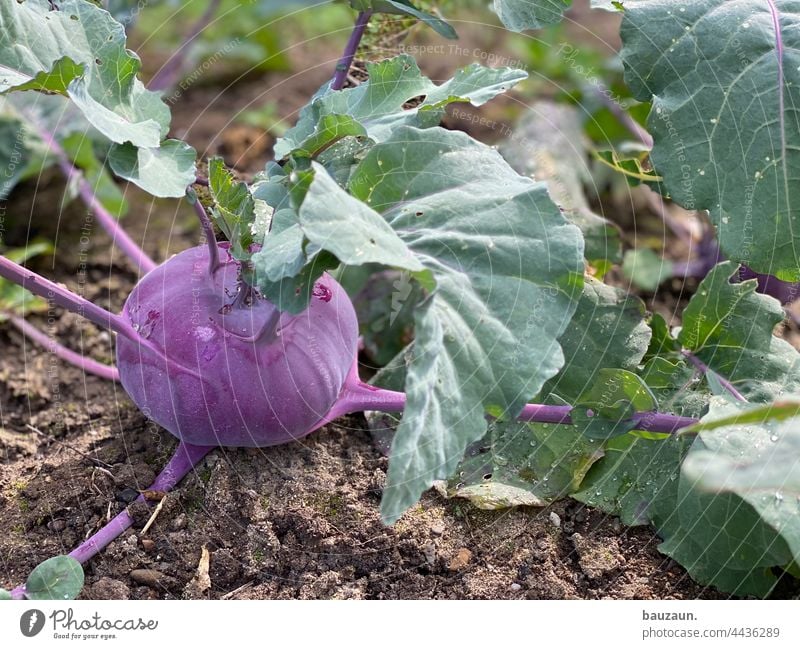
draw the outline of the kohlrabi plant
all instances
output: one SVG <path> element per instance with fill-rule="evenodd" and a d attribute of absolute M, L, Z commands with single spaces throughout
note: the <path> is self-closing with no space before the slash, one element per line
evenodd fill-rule
<path fill-rule="evenodd" d="M 346 413 L 367 412 L 370 426 L 391 428 L 393 436 L 380 516 L 390 526 L 432 486 L 486 508 L 546 504 L 566 495 L 619 516 L 627 525 L 652 524 L 662 539 L 661 551 L 679 561 L 696 580 L 732 593 L 766 595 L 783 572 L 797 573 L 800 549 L 800 354 L 773 331 L 785 316 L 778 301 L 758 293 L 748 271 L 784 282 L 800 281 L 797 163 L 800 131 L 794 104 L 800 100 L 800 11 L 791 1 L 717 0 L 594 2 L 599 8 L 622 12 L 622 61 L 630 94 L 651 109 L 645 126 L 613 102 L 604 101 L 638 142 L 638 147 L 600 156 L 606 164 L 687 209 L 706 212 L 713 229 L 704 255 L 699 287 L 673 327 L 626 291 L 601 280 L 622 259 L 620 232 L 581 198 L 581 124 L 572 138 L 546 134 L 547 122 L 531 125 L 538 137 L 498 149 L 439 125 L 451 104 L 481 105 L 526 80 L 523 69 L 469 65 L 441 84 L 426 78 L 408 54 L 366 63 L 367 80 L 344 88 L 364 31 L 375 12 L 418 18 L 440 37 L 456 38 L 456 31 L 439 13 L 405 0 L 350 0 L 356 23 L 340 62 L 274 147 L 274 159 L 249 184 L 238 180 L 217 157 L 198 175 L 194 149 L 170 135 L 170 111 L 158 91 L 176 82 L 183 66 L 173 62 L 149 89 L 139 78 L 140 59 L 127 49 L 124 27 L 97 3 L 84 0 L 0 2 L 0 150 L 8 169 L 2 195 L 44 166 L 55 163 L 68 181 L 69 196 L 79 196 L 141 273 L 120 314 L 111 313 L 24 267 L 26 252 L 0 256 L 0 277 L 116 333 L 116 369 L 59 354 L 120 384 L 143 413 L 180 440 L 174 455 L 151 488 L 168 491 L 215 446 L 258 447 L 294 442 Z M 108 170 L 156 197 L 186 199 L 196 213 L 206 241 L 157 264 L 125 233 L 118 220 L 126 209 Z M 73 566 L 86 562 L 133 523 L 124 510 L 69 554 L 5 595 L 23 599 L 44 592 L 73 597 L 81 585 Z M 518 31 L 556 24 L 570 3 L 562 0 L 494 0 L 491 4 L 505 27 Z M 402 312 L 405 339 L 388 326 L 366 333 L 358 317 L 381 306 L 390 323 Z M 359 338 L 385 366 L 368 385 L 359 378 Z M 0 314 L 36 341 L 52 345 L 3 297 Z M 359 277 L 356 305 L 344 286 Z M 295 3 L 263 1 L 264 13 Z M 205 13 L 189 35 L 194 39 L 210 18 Z M 33 298 L 14 287 L 13 305 Z"/>

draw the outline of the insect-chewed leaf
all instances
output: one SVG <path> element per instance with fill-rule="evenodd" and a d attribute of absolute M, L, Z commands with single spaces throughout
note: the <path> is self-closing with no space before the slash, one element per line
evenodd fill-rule
<path fill-rule="evenodd" d="M 603 455 L 600 443 L 589 441 L 576 427 L 518 422 L 495 422 L 490 423 L 487 435 L 480 441 L 469 446 L 465 457 L 448 483 L 448 495 L 469 499 L 477 508 L 490 509 L 522 505 L 543 506 L 572 493 L 578 488 L 590 467 Z"/>
<path fill-rule="evenodd" d="M 31 573 L 26 582 L 25 591 L 27 599 L 38 600 L 62 600 L 75 599 L 82 589 L 84 582 L 84 574 L 81 564 L 71 557 L 62 555 L 50 558 L 39 564 Z"/>
<path fill-rule="evenodd" d="M 320 122 L 328 115 L 347 115 L 364 127 L 368 136 L 378 142 L 386 140 L 398 126 L 405 125 L 424 127 L 438 125 L 444 113 L 445 106 L 454 102 L 468 102 L 478 106 L 512 87 L 528 75 L 524 70 L 508 68 L 493 69 L 474 64 L 459 70 L 452 79 L 438 86 L 422 75 L 412 56 L 401 55 L 388 60 L 367 64 L 369 80 L 356 87 L 340 91 L 331 91 L 327 83 L 318 91 L 312 101 L 301 110 L 299 122 L 274 145 L 276 158 L 284 157 L 296 149 L 303 147 L 303 142 L 321 129 Z M 403 108 L 405 103 L 423 95 L 423 100 L 412 107 Z"/>
<path fill-rule="evenodd" d="M 709 209 L 717 229 L 720 244 L 726 257 L 787 281 L 800 281 L 800 187 L 797 170 L 800 165 L 800 119 L 795 107 L 800 103 L 800 5 L 793 0 L 700 0 L 682 4 L 679 12 L 673 0 L 626 1 L 621 31 L 627 83 L 637 99 L 653 103 L 648 125 L 655 142 L 650 158 L 672 198 L 688 209 Z"/>

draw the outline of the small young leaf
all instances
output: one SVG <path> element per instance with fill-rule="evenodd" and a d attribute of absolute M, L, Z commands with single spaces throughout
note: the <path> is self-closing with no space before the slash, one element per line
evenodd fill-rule
<path fill-rule="evenodd" d="M 84 582 L 84 573 L 81 565 L 77 560 L 65 555 L 60 555 L 46 560 L 38 565 L 31 573 L 26 583 L 26 595 L 28 599 L 37 600 L 62 600 L 75 599 L 82 589 Z"/>

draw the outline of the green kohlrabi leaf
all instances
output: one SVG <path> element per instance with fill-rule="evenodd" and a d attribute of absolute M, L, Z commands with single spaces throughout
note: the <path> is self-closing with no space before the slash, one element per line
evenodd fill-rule
<path fill-rule="evenodd" d="M 465 459 L 461 462 L 447 485 L 448 496 L 466 498 L 480 509 L 496 509 L 514 506 L 544 506 L 577 490 L 588 470 L 603 454 L 599 442 L 591 442 L 574 427 L 518 422 L 492 421 L 486 437 L 468 447 Z"/>
<path fill-rule="evenodd" d="M 736 494 L 750 505 L 766 523 L 780 535 L 790 549 L 795 562 L 800 561 L 800 516 L 797 511 L 800 504 L 800 418 L 796 417 L 800 401 L 794 401 L 795 417 L 781 422 L 773 417 L 776 410 L 763 411 L 764 407 L 714 398 L 709 413 L 702 419 L 702 425 L 709 426 L 716 420 L 730 421 L 734 417 L 741 422 L 702 430 L 700 434 L 701 443 L 689 453 L 683 467 L 684 476 L 698 489 L 711 492 Z M 747 414 L 761 418 L 753 423 Z"/>
<path fill-rule="evenodd" d="M 82 589 L 84 582 L 84 574 L 81 564 L 76 560 L 68 556 L 60 555 L 46 560 L 38 565 L 31 573 L 27 580 L 25 592 L 28 599 L 37 600 L 64 600 L 75 599 Z"/>
<path fill-rule="evenodd" d="M 385 143 L 375 145 L 353 171 L 346 194 L 319 165 L 312 167 L 313 179 L 298 173 L 291 195 L 299 197 L 298 224 L 309 244 L 333 253 L 347 264 L 378 262 L 410 270 L 426 291 L 415 313 L 415 340 L 408 365 L 406 383 L 408 403 L 394 442 L 382 508 L 384 521 L 393 522 L 435 481 L 451 475 L 468 445 L 486 434 L 485 412 L 512 419 L 563 365 L 563 354 L 557 341 L 573 316 L 583 283 L 583 245 L 579 230 L 568 223 L 548 197 L 546 187 L 516 174 L 497 152 L 462 133 L 436 128 L 399 127 Z M 262 251 L 253 257 L 258 272 L 260 255 L 274 254 L 267 237 Z M 257 274 L 262 292 L 272 287 Z M 384 237 L 389 242 L 384 246 L 372 245 Z"/>
<path fill-rule="evenodd" d="M 726 455 L 736 463 L 743 461 L 738 452 L 747 446 L 746 453 L 757 450 L 756 445 L 770 444 L 769 435 L 759 433 L 747 441 L 732 434 L 731 445 L 724 439 L 710 451 L 702 438 L 695 440 L 685 460 L 672 516 L 657 527 L 665 542 L 658 549 L 681 563 L 696 580 L 739 595 L 766 596 L 777 580 L 768 568 L 786 566 L 794 557 L 788 542 L 793 543 L 796 551 L 798 525 L 796 511 L 790 513 L 776 490 L 761 491 L 757 498 L 746 486 L 734 490 L 709 489 L 699 477 L 704 463 L 709 461 L 709 452 L 714 456 L 713 463 L 724 462 Z M 717 406 L 712 401 L 712 414 Z M 754 458 L 754 465 L 760 461 Z"/>
<path fill-rule="evenodd" d="M 528 75 L 522 70 L 507 68 L 493 69 L 474 64 L 458 71 L 450 81 L 438 86 L 422 75 L 414 59 L 408 55 L 401 55 L 388 60 L 367 64 L 369 79 L 358 87 L 332 92 L 327 84 L 320 89 L 311 103 L 301 110 L 299 122 L 275 145 L 276 158 L 285 157 L 294 150 L 303 147 L 303 142 L 321 128 L 319 123 L 326 115 L 348 115 L 364 127 L 369 137 L 379 142 L 389 137 L 395 128 L 402 125 L 411 125 L 423 128 L 438 125 L 444 113 L 445 106 L 454 102 L 469 102 L 475 105 L 481 105 L 498 94 L 507 90 Z M 418 105 L 404 109 L 406 102 L 422 95 L 426 97 Z"/>
<path fill-rule="evenodd" d="M 507 28 L 518 32 L 530 29 L 538 29 L 561 22 L 565 10 L 571 6 L 573 0 L 493 0 L 493 9 Z"/>
<path fill-rule="evenodd" d="M 716 266 L 701 283 L 683 313 L 683 326 L 678 336 L 679 343 L 713 370 L 733 383 L 740 392 L 751 401 L 769 402 L 783 394 L 800 390 L 800 354 L 786 341 L 773 335 L 773 329 L 785 316 L 778 300 L 756 293 L 756 280 L 751 280 L 739 283 L 730 283 L 729 279 L 737 273 L 737 265 L 726 261 Z"/>
<path fill-rule="evenodd" d="M 587 162 L 588 143 L 576 108 L 545 101 L 540 101 L 533 105 L 516 127 L 512 135 L 500 144 L 500 151 L 518 173 L 546 182 L 552 199 L 561 207 L 568 219 L 577 225 L 584 234 L 586 259 L 597 267 L 608 262 L 617 263 L 621 258 L 621 243 L 618 228 L 591 209 L 584 190 L 584 184 L 592 181 Z"/>
<path fill-rule="evenodd" d="M 673 513 L 677 492 L 680 464 L 691 441 L 674 437 L 663 439 L 646 439 L 631 432 L 608 441 L 604 450 L 604 456 L 589 471 L 580 491 L 571 495 L 575 499 L 620 517 L 625 525 L 639 525 L 651 523 L 658 529 Z"/>
<path fill-rule="evenodd" d="M 689 210 L 709 209 L 726 257 L 787 281 L 800 281 L 800 177 L 800 118 L 795 108 L 800 102 L 800 5 L 794 0 L 698 0 L 681 4 L 671 0 L 626 1 L 621 31 L 627 82 L 637 100 L 653 102 L 648 124 L 655 143 L 650 157 L 672 199 Z"/>
<path fill-rule="evenodd" d="M 231 172 L 226 169 L 221 158 L 217 157 L 209 160 L 208 166 L 209 180 L 209 189 L 214 202 L 212 213 L 216 222 L 231 243 L 231 254 L 240 261 L 245 262 L 249 261 L 252 253 L 251 246 L 255 243 L 260 243 L 271 215 L 264 201 L 254 198 L 246 184 L 235 180 Z"/>
<path fill-rule="evenodd" d="M 115 174 L 137 185 L 154 196 L 179 198 L 185 194 L 187 186 L 195 181 L 195 150 L 183 141 L 169 139 L 163 141 L 158 148 L 137 148 L 131 144 L 113 145 L 109 153 L 109 163 Z"/>
<path fill-rule="evenodd" d="M 91 123 L 114 142 L 130 142 L 136 146 L 157 147 L 169 124 L 169 110 L 156 93 L 147 92 L 136 76 L 140 66 L 140 60 L 125 48 L 125 30 L 108 13 L 84 0 L 66 0 L 59 2 L 57 11 L 48 0 L 28 0 L 24 2 L 5 2 L 0 5 L 0 91 L 30 89 L 67 94 L 84 112 Z"/>
<path fill-rule="evenodd" d="M 645 321 L 645 304 L 637 298 L 629 296 L 622 290 L 608 286 L 597 280 L 587 278 L 574 315 L 569 327 L 559 340 L 566 357 L 564 367 L 558 375 L 546 383 L 537 401 L 548 403 L 574 403 L 585 391 L 587 387 L 597 384 L 599 372 L 603 369 L 619 369 L 635 371 L 648 348 L 651 332 Z"/>
<path fill-rule="evenodd" d="M 564 357 L 557 342 L 574 311 L 582 283 L 582 243 L 577 228 L 569 226 L 549 199 L 545 187 L 515 174 L 495 151 L 459 133 L 436 128 L 422 130 L 404 127 L 385 143 L 374 146 L 352 175 L 349 191 L 382 215 L 433 275 L 436 285 L 416 314 L 416 333 L 406 383 L 408 405 L 393 444 L 388 481 L 382 506 L 384 520 L 393 521 L 436 479 L 446 477 L 454 470 L 467 445 L 481 438 L 485 430 L 484 411 L 494 409 L 496 415 L 514 416 L 562 365 Z"/>

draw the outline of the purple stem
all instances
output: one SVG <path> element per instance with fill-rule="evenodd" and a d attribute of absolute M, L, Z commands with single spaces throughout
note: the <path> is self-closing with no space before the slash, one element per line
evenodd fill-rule
<path fill-rule="evenodd" d="M 330 86 L 331 90 L 341 90 L 343 87 L 364 32 L 373 12 L 371 11 L 363 11 L 358 14 L 354 28 L 347 43 L 343 54 L 336 66 L 336 71 Z"/>
<path fill-rule="evenodd" d="M 36 124 L 37 131 L 41 138 L 58 159 L 58 164 L 68 181 L 76 182 L 80 196 L 95 216 L 100 224 L 111 237 L 114 244 L 137 265 L 142 273 L 147 273 L 154 269 L 157 265 L 130 237 L 114 217 L 110 214 L 96 197 L 93 189 L 83 175 L 71 162 L 63 149 L 51 133 L 40 125 Z"/>
<path fill-rule="evenodd" d="M 800 283 L 787 282 L 770 275 L 760 274 L 753 271 L 744 265 L 739 272 L 739 280 L 744 281 L 752 279 L 756 279 L 758 283 L 757 292 L 768 295 L 777 299 L 784 305 L 794 302 L 800 295 Z"/>
<path fill-rule="evenodd" d="M 712 370 L 690 351 L 684 349 L 681 353 L 686 358 L 700 371 L 704 374 L 706 374 Z M 747 401 L 739 391 L 735 388 L 731 382 L 718 374 L 716 375 L 723 388 L 727 391 L 736 399 L 743 402 Z"/>
<path fill-rule="evenodd" d="M 197 446 L 180 442 L 171 459 L 148 490 L 165 492 L 172 489 L 209 452 L 217 447 L 207 446 Z M 133 519 L 126 509 L 116 516 L 97 532 L 71 552 L 69 556 L 84 564 L 118 537 L 133 524 Z M 12 599 L 25 599 L 25 586 L 19 586 L 11 591 Z M 144 497 L 140 495 L 136 502 L 144 501 Z"/>
<path fill-rule="evenodd" d="M 59 358 L 87 372 L 108 380 L 119 381 L 119 372 L 115 367 L 109 366 L 77 353 L 65 347 L 54 340 L 21 317 L 15 316 L 9 316 L 10 322 L 27 337 Z"/>
<path fill-rule="evenodd" d="M 406 397 L 404 393 L 379 388 L 365 384 L 358 379 L 357 364 L 353 365 L 345 382 L 345 386 L 338 401 L 317 427 L 321 426 L 345 414 L 369 410 L 375 410 L 383 412 L 400 412 L 405 408 Z M 630 420 L 637 430 L 674 434 L 679 430 L 697 423 L 697 419 L 655 412 L 640 412 L 634 414 Z M 574 409 L 570 406 L 527 404 L 517 418 L 521 421 L 558 424 L 573 424 L 570 413 Z"/>
<path fill-rule="evenodd" d="M 209 250 L 209 272 L 212 276 L 220 266 L 219 254 L 219 250 L 213 227 L 205 208 L 197 197 L 195 197 L 193 206 L 198 217 L 202 228 L 205 234 Z"/>
<path fill-rule="evenodd" d="M 65 288 L 47 279 L 0 255 L 0 276 L 21 286 L 32 293 L 48 301 L 52 301 L 56 304 L 89 320 L 98 326 L 109 329 L 134 341 L 149 346 L 146 340 L 140 337 L 130 324 L 123 318 L 108 311 L 77 295 Z"/>
<path fill-rule="evenodd" d="M 149 90 L 160 91 L 172 87 L 176 82 L 181 71 L 186 61 L 191 44 L 210 23 L 220 4 L 220 0 L 210 0 L 205 11 L 192 26 L 187 33 L 181 46 L 158 71 L 153 77 L 148 85 Z"/>

